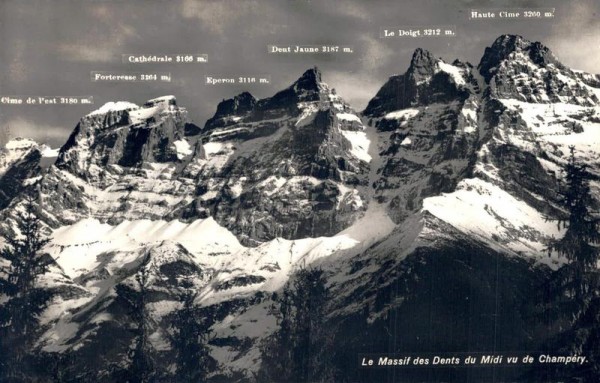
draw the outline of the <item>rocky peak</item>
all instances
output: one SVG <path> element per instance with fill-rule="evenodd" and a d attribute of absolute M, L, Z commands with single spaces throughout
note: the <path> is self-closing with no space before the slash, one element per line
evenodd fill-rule
<path fill-rule="evenodd" d="M 302 76 L 295 82 L 293 86 L 296 90 L 300 91 L 304 90 L 305 91 L 316 91 L 318 92 L 321 88 L 321 73 L 317 66 L 308 70 L 304 72 Z"/>
<path fill-rule="evenodd" d="M 80 120 L 82 122 L 104 128 L 119 125 L 124 125 L 128 123 L 129 119 L 129 112 L 140 108 L 138 105 L 124 101 L 118 101 L 116 102 L 108 102 L 98 109 L 89 113 Z"/>
<path fill-rule="evenodd" d="M 229 123 L 233 123 L 244 117 L 248 114 L 253 111 L 257 101 L 249 92 L 243 92 L 233 98 L 221 101 L 218 105 L 214 116 L 206 121 L 204 129 L 206 130 L 225 126 Z"/>
<path fill-rule="evenodd" d="M 411 107 L 428 105 L 434 103 L 456 100 L 463 100 L 468 97 L 468 85 L 471 75 L 471 65 L 456 61 L 452 64 L 447 64 L 443 60 L 436 58 L 426 50 L 419 48 L 413 54 L 409 68 L 404 74 L 391 76 L 368 105 L 363 113 L 370 117 L 380 117 L 388 113 Z"/>
<path fill-rule="evenodd" d="M 506 34 L 502 34 L 492 43 L 492 49 L 498 51 L 502 51 L 507 54 L 518 49 L 524 49 L 532 43 L 519 35 Z"/>
<path fill-rule="evenodd" d="M 46 144 L 39 144 L 32 139 L 20 137 L 16 137 L 16 138 L 9 140 L 0 151 L 0 176 L 4 169 L 14 162 L 19 160 L 30 152 L 33 151 L 38 151 L 43 158 L 55 158 L 58 154 L 58 149 L 53 149 Z"/>
<path fill-rule="evenodd" d="M 485 51 L 478 68 L 480 73 L 489 85 L 489 91 L 492 96 L 503 99 L 508 98 L 533 103 L 550 103 L 559 102 L 587 106 L 595 105 L 599 102 L 594 90 L 589 89 L 586 85 L 594 86 L 585 80 L 585 76 L 579 75 L 559 62 L 550 49 L 538 42 L 531 42 L 520 36 L 512 35 L 502 35 L 489 47 Z"/>
<path fill-rule="evenodd" d="M 18 137 L 9 141 L 5 144 L 5 148 L 8 150 L 25 150 L 38 145 L 34 140 L 28 138 Z"/>
<path fill-rule="evenodd" d="M 409 68 L 407 73 L 411 74 L 416 77 L 427 76 L 432 76 L 436 71 L 436 65 L 438 61 L 430 52 L 421 48 L 417 48 L 413 54 Z"/>
<path fill-rule="evenodd" d="M 306 71 L 288 87 L 269 98 L 258 100 L 250 112 L 242 113 L 236 101 L 254 99 L 248 94 L 222 102 L 215 115 L 207 124 L 201 140 L 205 155 L 195 157 L 184 170 L 197 180 L 197 198 L 179 213 L 184 217 L 210 216 L 237 235 L 243 243 L 253 245 L 276 237 L 295 238 L 332 234 L 348 226 L 362 214 L 367 205 L 362 189 L 367 183 L 369 156 L 368 152 L 369 142 L 361 120 L 343 99 L 322 82 L 320 71 L 316 67 Z"/>
<path fill-rule="evenodd" d="M 219 107 L 222 108 L 222 112 L 229 114 L 244 113 L 251 111 L 256 103 L 256 99 L 248 92 L 243 92 L 233 98 L 230 104 L 221 105 L 224 103 L 221 103 L 217 109 L 217 113 L 219 113 Z"/>
<path fill-rule="evenodd" d="M 204 127 L 204 132 L 245 122 L 255 122 L 267 119 L 273 119 L 288 116 L 297 116 L 302 112 L 299 103 L 322 101 L 328 101 L 331 93 L 326 84 L 322 82 L 320 69 L 315 67 L 306 71 L 293 83 L 287 88 L 268 98 L 257 100 L 248 92 L 244 92 L 230 99 L 220 101 L 214 116 L 207 121 Z"/>
<path fill-rule="evenodd" d="M 300 114 L 301 110 L 298 106 L 299 103 L 320 101 L 327 101 L 331 92 L 327 86 L 321 79 L 321 73 L 316 66 L 306 71 L 293 83 L 287 88 L 275 94 L 274 96 L 256 101 L 250 101 L 249 94 L 243 96 L 239 101 L 244 101 L 246 106 L 252 106 L 251 112 L 248 112 L 246 117 L 242 116 L 244 121 L 259 121 L 259 120 L 280 118 L 286 116 L 296 116 Z M 219 115 L 219 109 L 216 114 L 207 124 L 206 128 L 213 128 L 216 126 L 229 126 L 231 122 L 228 116 L 223 117 Z M 230 108 L 229 104 L 235 104 L 235 99 L 224 101 L 223 110 L 224 111 Z M 240 121 L 236 117 L 235 122 Z"/>
<path fill-rule="evenodd" d="M 102 168 L 112 164 L 128 167 L 137 166 L 144 162 L 163 162 L 176 161 L 180 158 L 175 141 L 182 139 L 185 135 L 187 112 L 184 108 L 178 107 L 174 96 L 163 96 L 146 101 L 142 107 L 126 102 L 109 103 L 82 118 L 61 150 L 56 164 L 59 168 L 69 169 L 74 173 L 85 178 L 94 178 L 90 171 L 95 164 L 95 169 Z"/>
<path fill-rule="evenodd" d="M 527 57 L 536 65 L 541 67 L 545 67 L 549 64 L 553 64 L 560 68 L 564 67 L 558 61 L 549 48 L 538 42 L 532 42 L 518 35 L 502 35 L 494 41 L 491 47 L 487 47 L 481 60 L 479 66 L 479 71 L 488 82 L 497 71 L 503 61 L 509 59 L 514 59 L 514 53 L 522 52 Z"/>

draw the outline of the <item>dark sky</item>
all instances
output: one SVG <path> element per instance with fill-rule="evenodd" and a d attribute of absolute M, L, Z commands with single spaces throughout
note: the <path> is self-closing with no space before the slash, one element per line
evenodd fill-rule
<path fill-rule="evenodd" d="M 414 48 L 421 47 L 450 62 L 457 58 L 477 65 L 486 46 L 502 33 L 519 34 L 530 40 L 540 41 L 550 47 L 562 62 L 574 68 L 596 73 L 600 73 L 600 0 L 496 1 L 455 0 L 449 1 L 413 0 L 409 1 L 389 0 L 134 0 L 0 0 L 0 95 L 51 96 L 94 96 L 94 106 L 28 106 L 0 105 L 0 129 L 9 129 L 12 136 L 27 136 L 56 145 L 62 144 L 81 116 L 109 101 L 127 100 L 139 104 L 150 98 L 170 94 L 176 95 L 179 104 L 188 108 L 192 120 L 200 126 L 213 114 L 218 102 L 248 89 L 256 98 L 267 97 L 286 87 L 310 67 L 318 65 L 323 74 L 323 80 L 329 84 L 357 110 L 361 110 L 390 75 L 405 72 Z M 542 20 L 469 20 L 469 9 L 493 8 L 556 8 L 554 18 Z M 90 81 L 90 71 L 149 72 L 171 72 L 172 82 L 152 83 L 99 83 Z M 456 25 L 456 37 L 430 38 L 379 38 L 381 27 Z M 194 53 L 208 54 L 208 64 L 123 64 L 121 54 L 152 55 Z M 326 45 L 353 46 L 354 53 L 290 55 L 267 53 L 267 45 Z M 239 85 L 205 85 L 205 76 L 243 76 L 270 75 L 271 84 Z"/>

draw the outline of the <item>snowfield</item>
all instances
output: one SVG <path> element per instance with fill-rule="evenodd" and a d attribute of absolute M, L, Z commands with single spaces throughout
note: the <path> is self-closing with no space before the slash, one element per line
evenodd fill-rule
<path fill-rule="evenodd" d="M 547 221 L 542 214 L 524 202 L 519 200 L 499 187 L 480 179 L 474 178 L 461 181 L 454 192 L 425 199 L 423 209 L 460 230 L 491 243 L 496 243 L 524 256 L 534 257 L 557 268 L 557 259 L 547 259 L 544 244 L 552 237 L 559 237 L 561 233 L 554 222 Z"/>

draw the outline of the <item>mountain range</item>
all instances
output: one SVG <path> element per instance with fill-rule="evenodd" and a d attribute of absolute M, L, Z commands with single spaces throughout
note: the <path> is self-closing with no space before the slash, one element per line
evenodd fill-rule
<path fill-rule="evenodd" d="M 261 362 L 260 344 L 279 327 L 272 311 L 272 293 L 280 291 L 299 268 L 318 267 L 325 271 L 331 295 L 323 321 L 333 328 L 337 364 L 349 381 L 404 381 L 399 369 L 360 370 L 357 355 L 373 353 L 501 352 L 538 350 L 548 334 L 545 325 L 532 318 L 528 309 L 540 284 L 566 260 L 545 250 L 550 240 L 564 233 L 552 220 L 562 213 L 558 194 L 570 145 L 595 178 L 591 183 L 597 210 L 600 197 L 600 76 L 566 68 L 545 45 L 514 35 L 502 35 L 486 49 L 478 66 L 459 61 L 447 62 L 422 49 L 416 49 L 406 72 L 390 77 L 361 113 L 356 111 L 324 81 L 318 68 L 309 68 L 293 84 L 269 98 L 257 99 L 247 91 L 221 102 L 204 126 L 195 125 L 173 95 L 155 98 L 138 105 L 124 101 L 111 102 L 81 118 L 59 152 L 24 138 L 10 141 L 0 155 L 0 234 L 13 235 L 26 192 L 35 193 L 37 210 L 50 241 L 44 249 L 54 261 L 38 283 L 53 295 L 40 319 L 40 336 L 32 352 L 71 355 L 76 371 L 89 371 L 101 382 L 111 364 L 122 364 L 131 342 L 131 320 L 123 291 L 136 291 L 135 276 L 143 269 L 148 272 L 147 305 L 152 321 L 151 348 L 168 355 L 171 314 L 181 307 L 180 294 L 188 288 L 198 293 L 194 302 L 211 321 L 209 351 L 216 364 L 210 381 L 251 381 Z M 480 369 L 476 371 L 442 371 L 450 381 L 487 381 L 497 370 Z M 507 369 L 506 376 L 519 380 L 519 371 Z M 0 270 L 8 268 L 8 262 L 0 259 Z"/>

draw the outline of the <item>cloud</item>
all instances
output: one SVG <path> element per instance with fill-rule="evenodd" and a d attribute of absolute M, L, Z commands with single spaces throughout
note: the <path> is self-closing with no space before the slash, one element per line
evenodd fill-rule
<path fill-rule="evenodd" d="M 575 69 L 579 69 L 593 73 L 600 73 L 600 36 L 597 32 L 600 28 L 600 22 L 598 18 L 599 7 L 597 2 L 581 2 L 577 3 L 569 3 L 568 6 L 562 9 L 562 15 L 553 26 L 552 34 L 545 43 L 550 47 L 558 57 L 561 62 Z"/>
<path fill-rule="evenodd" d="M 91 12 L 93 17 L 100 20 L 100 23 L 93 29 L 86 32 L 76 41 L 58 43 L 56 48 L 59 54 L 64 58 L 70 61 L 93 62 L 114 62 L 120 59 L 123 47 L 135 39 L 139 38 L 139 34 L 134 27 L 123 22 L 119 21 L 118 17 L 113 17 L 111 13 L 107 11 L 92 10 Z"/>
<path fill-rule="evenodd" d="M 8 71 L 12 80 L 18 83 L 22 82 L 26 79 L 27 75 L 27 66 L 25 56 L 26 45 L 24 39 L 14 39 L 12 44 L 14 49 L 13 58 L 9 65 Z"/>
<path fill-rule="evenodd" d="M 365 3 L 356 2 L 348 1 L 338 1 L 334 2 L 323 2 L 318 5 L 324 6 L 324 11 L 333 17 L 339 18 L 340 16 L 343 17 L 353 18 L 361 21 L 365 21 L 369 20 L 371 14 L 369 6 Z"/>
<path fill-rule="evenodd" d="M 185 18 L 194 18 L 198 19 L 203 27 L 216 34 L 223 34 L 235 23 L 250 16 L 255 16 L 259 14 L 259 10 L 266 13 L 266 9 L 262 8 L 265 3 L 260 3 L 254 0 L 234 1 L 228 0 L 206 0 L 202 1 L 194 0 L 184 0 L 181 7 L 181 15 Z"/>
<path fill-rule="evenodd" d="M 96 44 L 92 45 L 84 42 L 78 43 L 66 43 L 60 44 L 57 48 L 58 52 L 65 58 L 70 61 L 93 62 L 114 62 L 118 54 L 118 45 L 110 44 Z"/>
<path fill-rule="evenodd" d="M 376 70 L 387 65 L 395 54 L 388 44 L 384 44 L 381 39 L 366 35 L 364 35 L 359 38 L 359 42 L 364 50 L 364 54 L 360 60 L 362 65 L 365 70 L 372 71 Z"/>
<path fill-rule="evenodd" d="M 574 69 L 583 70 L 590 73 L 600 74 L 600 52 L 598 48 L 600 48 L 600 36 L 590 34 L 580 36 L 575 40 L 565 40 L 561 38 L 551 39 L 548 45 L 551 46 L 554 52 L 560 52 L 558 59 L 566 65 Z"/>

